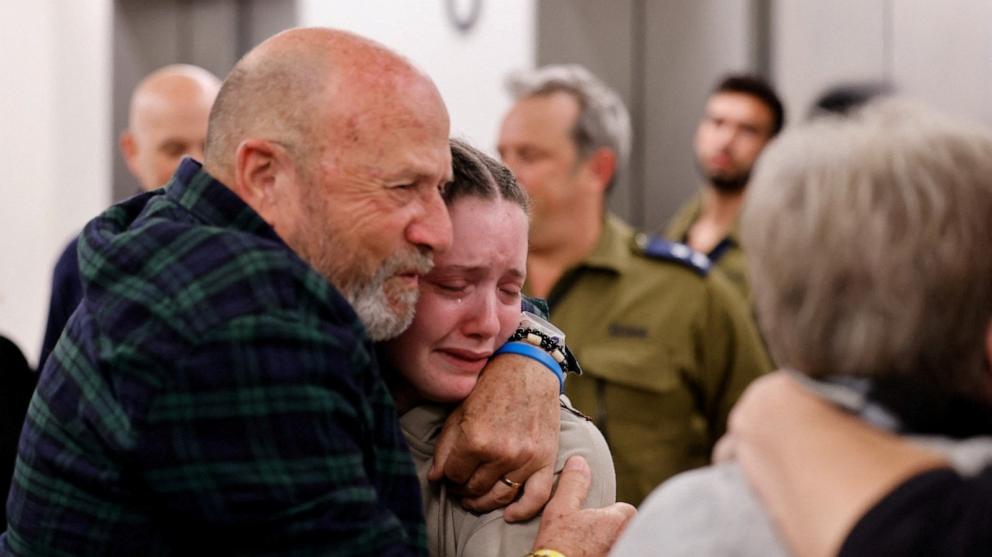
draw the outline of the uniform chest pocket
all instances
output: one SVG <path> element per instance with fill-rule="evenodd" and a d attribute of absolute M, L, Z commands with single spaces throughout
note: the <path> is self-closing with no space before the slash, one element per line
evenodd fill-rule
<path fill-rule="evenodd" d="M 583 368 L 584 375 L 633 388 L 656 393 L 666 393 L 680 388 L 682 372 L 688 364 L 683 354 L 674 347 L 656 339 L 613 339 L 608 343 L 586 346 L 575 352 Z"/>

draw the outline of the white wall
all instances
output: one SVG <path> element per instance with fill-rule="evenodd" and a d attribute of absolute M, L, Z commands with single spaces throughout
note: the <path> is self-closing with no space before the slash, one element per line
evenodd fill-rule
<path fill-rule="evenodd" d="M 992 19 L 992 4 L 987 0 L 955 0 L 951 2 L 935 2 L 924 0 L 901 0 L 893 4 L 892 17 L 892 79 L 901 90 L 946 111 L 977 119 L 987 125 L 992 125 L 992 42 L 989 24 Z"/>
<path fill-rule="evenodd" d="M 777 1 L 772 10 L 772 66 L 774 81 L 785 104 L 789 123 L 800 122 L 805 118 L 811 105 L 826 88 L 841 83 L 885 80 L 887 75 L 886 3 L 858 0 L 832 0 L 828 2 L 801 2 Z"/>
<path fill-rule="evenodd" d="M 0 93 L 0 274 L 0 333 L 14 340 L 34 364 L 37 360 L 45 326 L 52 268 L 65 243 L 111 201 L 111 162 L 117 156 L 111 109 L 113 0 L 0 2 L 0 66 L 6 78 Z M 490 151 L 493 147 L 499 121 L 510 103 L 501 86 L 504 74 L 511 69 L 534 66 L 536 0 L 484 1 L 479 24 L 468 34 L 460 34 L 447 22 L 443 0 L 394 1 L 298 0 L 299 25 L 327 25 L 348 29 L 376 39 L 406 55 L 433 77 L 450 109 L 453 132 Z"/>
<path fill-rule="evenodd" d="M 992 36 L 989 32 L 989 22 L 992 18 L 992 4 L 987 0 L 958 0 L 938 2 L 930 0 L 904 0 L 884 2 L 867 2 L 863 0 L 832 0 L 828 2 L 799 2 L 777 0 L 772 9 L 772 66 L 776 83 L 784 97 L 794 123 L 801 120 L 816 97 L 828 86 L 846 82 L 887 80 L 893 83 L 898 93 L 925 101 L 943 110 L 992 124 Z"/>
<path fill-rule="evenodd" d="M 374 39 L 405 55 L 432 77 L 445 100 L 451 116 L 453 135 L 466 139 L 483 150 L 493 153 L 500 120 L 511 103 L 503 88 L 503 78 L 509 70 L 533 67 L 535 62 L 536 0 L 480 0 L 482 11 L 476 26 L 467 34 L 460 33 L 448 22 L 443 0 L 398 1 L 394 0 L 298 0 L 297 9 L 301 26 L 330 26 L 349 30 Z M 473 2 L 455 1 L 456 6 L 465 7 Z"/>
<path fill-rule="evenodd" d="M 56 0 L 36 0 L 29 2 L 0 2 L 0 63 L 5 79 L 0 95 L 0 251 L 0 333 L 16 342 L 32 363 L 36 363 L 44 331 L 52 268 L 64 245 L 87 220 L 99 212 L 110 200 L 110 162 L 114 149 L 110 125 L 111 0 L 64 1 Z"/>

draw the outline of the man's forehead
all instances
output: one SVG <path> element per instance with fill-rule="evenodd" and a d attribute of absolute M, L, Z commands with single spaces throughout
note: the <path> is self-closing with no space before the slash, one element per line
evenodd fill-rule
<path fill-rule="evenodd" d="M 578 116 L 581 107 L 579 101 L 574 94 L 563 90 L 556 90 L 523 97 L 513 107 L 533 118 L 540 118 L 546 121 L 552 121 L 559 122 L 568 127 L 572 125 Z"/>
<path fill-rule="evenodd" d="M 357 144 L 353 146 L 361 152 L 356 156 L 349 156 L 350 149 L 338 150 L 332 146 L 334 165 L 350 166 L 374 178 L 386 181 L 397 181 L 409 182 L 430 181 L 447 182 L 452 179 L 450 148 L 446 137 L 443 141 L 407 136 L 400 138 L 392 138 L 388 141 L 382 141 L 373 145 L 367 143 Z"/>
<path fill-rule="evenodd" d="M 501 131 L 500 142 L 505 144 L 512 143 L 520 144 L 546 141 L 554 138 L 569 139 L 578 119 L 579 107 L 578 101 L 571 94 L 564 92 L 557 92 L 549 94 L 542 94 L 525 97 L 517 101 L 505 118 Z"/>
<path fill-rule="evenodd" d="M 442 140 L 446 147 L 450 129 L 449 116 L 440 98 L 425 98 L 418 102 L 412 102 L 409 97 L 392 92 L 373 98 L 367 98 L 344 102 L 331 102 L 328 133 L 336 140 L 349 145 L 365 144 L 372 147 L 393 140 L 408 140 L 420 143 Z"/>

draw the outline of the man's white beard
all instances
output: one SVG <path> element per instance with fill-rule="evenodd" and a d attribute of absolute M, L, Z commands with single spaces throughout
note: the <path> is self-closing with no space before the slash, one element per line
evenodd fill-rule
<path fill-rule="evenodd" d="M 361 246 L 344 247 L 343 235 L 332 225 L 334 219 L 325 208 L 324 200 L 316 193 L 320 190 L 312 186 L 305 189 L 300 199 L 301 210 L 310 226 L 302 227 L 286 241 L 298 254 L 339 290 L 352 307 L 363 324 L 370 339 L 374 341 L 388 340 L 402 333 L 412 322 L 420 288 L 399 291 L 387 292 L 387 281 L 396 274 L 414 271 L 422 276 L 432 269 L 433 259 L 428 249 L 411 247 L 406 251 L 387 258 L 371 277 L 365 278 L 370 270 L 362 269 Z"/>
<path fill-rule="evenodd" d="M 342 287 L 342 293 L 351 305 L 362 322 L 370 339 L 376 342 L 387 340 L 397 336 L 407 329 L 413 320 L 420 288 L 408 289 L 387 293 L 387 280 L 396 274 L 415 269 L 421 276 L 429 271 L 432 266 L 431 256 L 418 252 L 396 255 L 385 261 L 372 278 L 362 284 L 349 284 Z"/>

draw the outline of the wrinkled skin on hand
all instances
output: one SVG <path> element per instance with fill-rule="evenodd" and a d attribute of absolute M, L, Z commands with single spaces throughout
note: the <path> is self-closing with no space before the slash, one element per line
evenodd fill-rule
<path fill-rule="evenodd" d="M 593 557 L 606 555 L 624 529 L 636 513 L 635 508 L 627 503 L 617 503 L 598 509 L 581 509 L 591 482 L 591 472 L 583 457 L 573 456 L 568 461 L 560 476 L 556 493 L 544 510 L 539 532 L 533 549 L 554 549 L 569 557 Z"/>
<path fill-rule="evenodd" d="M 525 520 L 536 515 L 550 499 L 560 426 L 558 379 L 546 368 L 532 359 L 513 354 L 503 354 L 492 359 L 483 371 L 473 391 L 449 417 L 435 447 L 434 462 L 428 478 L 434 482 L 446 478 L 463 496 L 463 505 L 474 512 L 485 512 L 506 505 L 504 517 L 509 521 Z M 515 488 L 500 481 L 504 477 L 522 484 L 522 488 Z M 520 489 L 524 492 L 514 501 Z"/>

